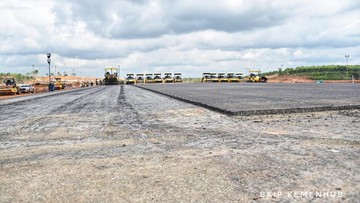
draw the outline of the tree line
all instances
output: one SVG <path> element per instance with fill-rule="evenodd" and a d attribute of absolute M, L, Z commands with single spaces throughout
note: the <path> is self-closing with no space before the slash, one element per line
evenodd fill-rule
<path fill-rule="evenodd" d="M 12 77 L 16 79 L 14 80 L 18 83 L 23 83 L 30 80 L 32 80 L 35 78 L 32 76 L 14 73 L 0 73 L 0 83 L 7 77 Z"/>
<path fill-rule="evenodd" d="M 278 71 L 273 71 L 265 73 L 263 74 L 268 76 L 277 74 L 282 75 L 287 75 L 306 76 L 314 80 L 342 80 L 351 79 L 353 75 L 355 80 L 359 80 L 360 78 L 360 65 L 349 65 L 348 67 L 345 65 L 325 65 L 321 66 L 302 66 L 294 68 L 287 68 L 283 70 L 279 69 Z"/>

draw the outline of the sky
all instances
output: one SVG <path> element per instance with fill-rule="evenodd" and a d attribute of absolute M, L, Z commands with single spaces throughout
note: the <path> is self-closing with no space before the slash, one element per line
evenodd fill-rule
<path fill-rule="evenodd" d="M 360 64 L 360 0 L 354 0 L 184 0 L 108 0 L 104 1 L 94 0 L 0 0 L 0 72 L 26 73 L 36 69 L 44 76 L 48 71 L 48 67 L 46 53 L 51 53 L 51 72 L 65 72 L 70 74 L 74 71 L 77 75 L 103 77 L 105 67 L 119 67 L 122 78 L 127 73 L 182 72 L 184 77 L 200 77 L 203 72 L 242 72 L 247 73 L 249 69 L 259 69 L 263 72 L 272 71 L 282 68 L 315 65 L 346 65 L 345 55 L 350 55 L 348 64 Z"/>

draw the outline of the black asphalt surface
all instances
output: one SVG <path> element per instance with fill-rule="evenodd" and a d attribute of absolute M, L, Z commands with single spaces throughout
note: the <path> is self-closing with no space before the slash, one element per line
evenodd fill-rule
<path fill-rule="evenodd" d="M 331 110 L 360 109 L 360 84 L 301 84 L 269 83 L 236 83 L 230 84 L 208 83 L 180 83 L 176 84 L 140 84 L 136 86 L 184 101 L 201 106 L 230 115 L 276 114 L 285 113 L 310 112 Z"/>

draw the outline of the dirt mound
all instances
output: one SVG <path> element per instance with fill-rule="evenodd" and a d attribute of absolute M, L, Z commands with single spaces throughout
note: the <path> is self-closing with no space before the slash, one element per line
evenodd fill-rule
<path fill-rule="evenodd" d="M 91 81 L 95 83 L 95 82 L 97 78 L 93 77 L 89 77 L 71 76 L 51 76 L 52 81 L 55 78 L 61 78 L 62 81 L 76 81 L 83 82 L 87 81 L 91 82 Z M 35 81 L 28 81 L 31 83 L 35 82 L 36 83 L 48 83 L 49 81 L 49 77 L 47 76 L 36 76 L 35 79 Z"/>
<path fill-rule="evenodd" d="M 303 76 L 285 75 L 273 75 L 271 76 L 267 76 L 269 84 L 270 83 L 313 83 L 316 81 L 311 79 L 310 80 L 307 76 Z"/>

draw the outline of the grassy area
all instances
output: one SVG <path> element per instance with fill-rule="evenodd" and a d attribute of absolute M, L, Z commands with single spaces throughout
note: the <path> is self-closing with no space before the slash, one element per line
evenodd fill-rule
<path fill-rule="evenodd" d="M 268 76 L 277 74 L 284 75 L 306 76 L 310 79 L 317 80 L 342 80 L 351 79 L 352 75 L 353 75 L 356 80 L 360 80 L 360 65 L 349 65 L 349 67 L 341 65 L 326 65 L 322 66 L 310 66 L 304 67 L 304 66 L 293 68 L 285 68 L 287 69 L 280 71 L 282 72 L 276 71 L 269 72 L 263 74 Z"/>

